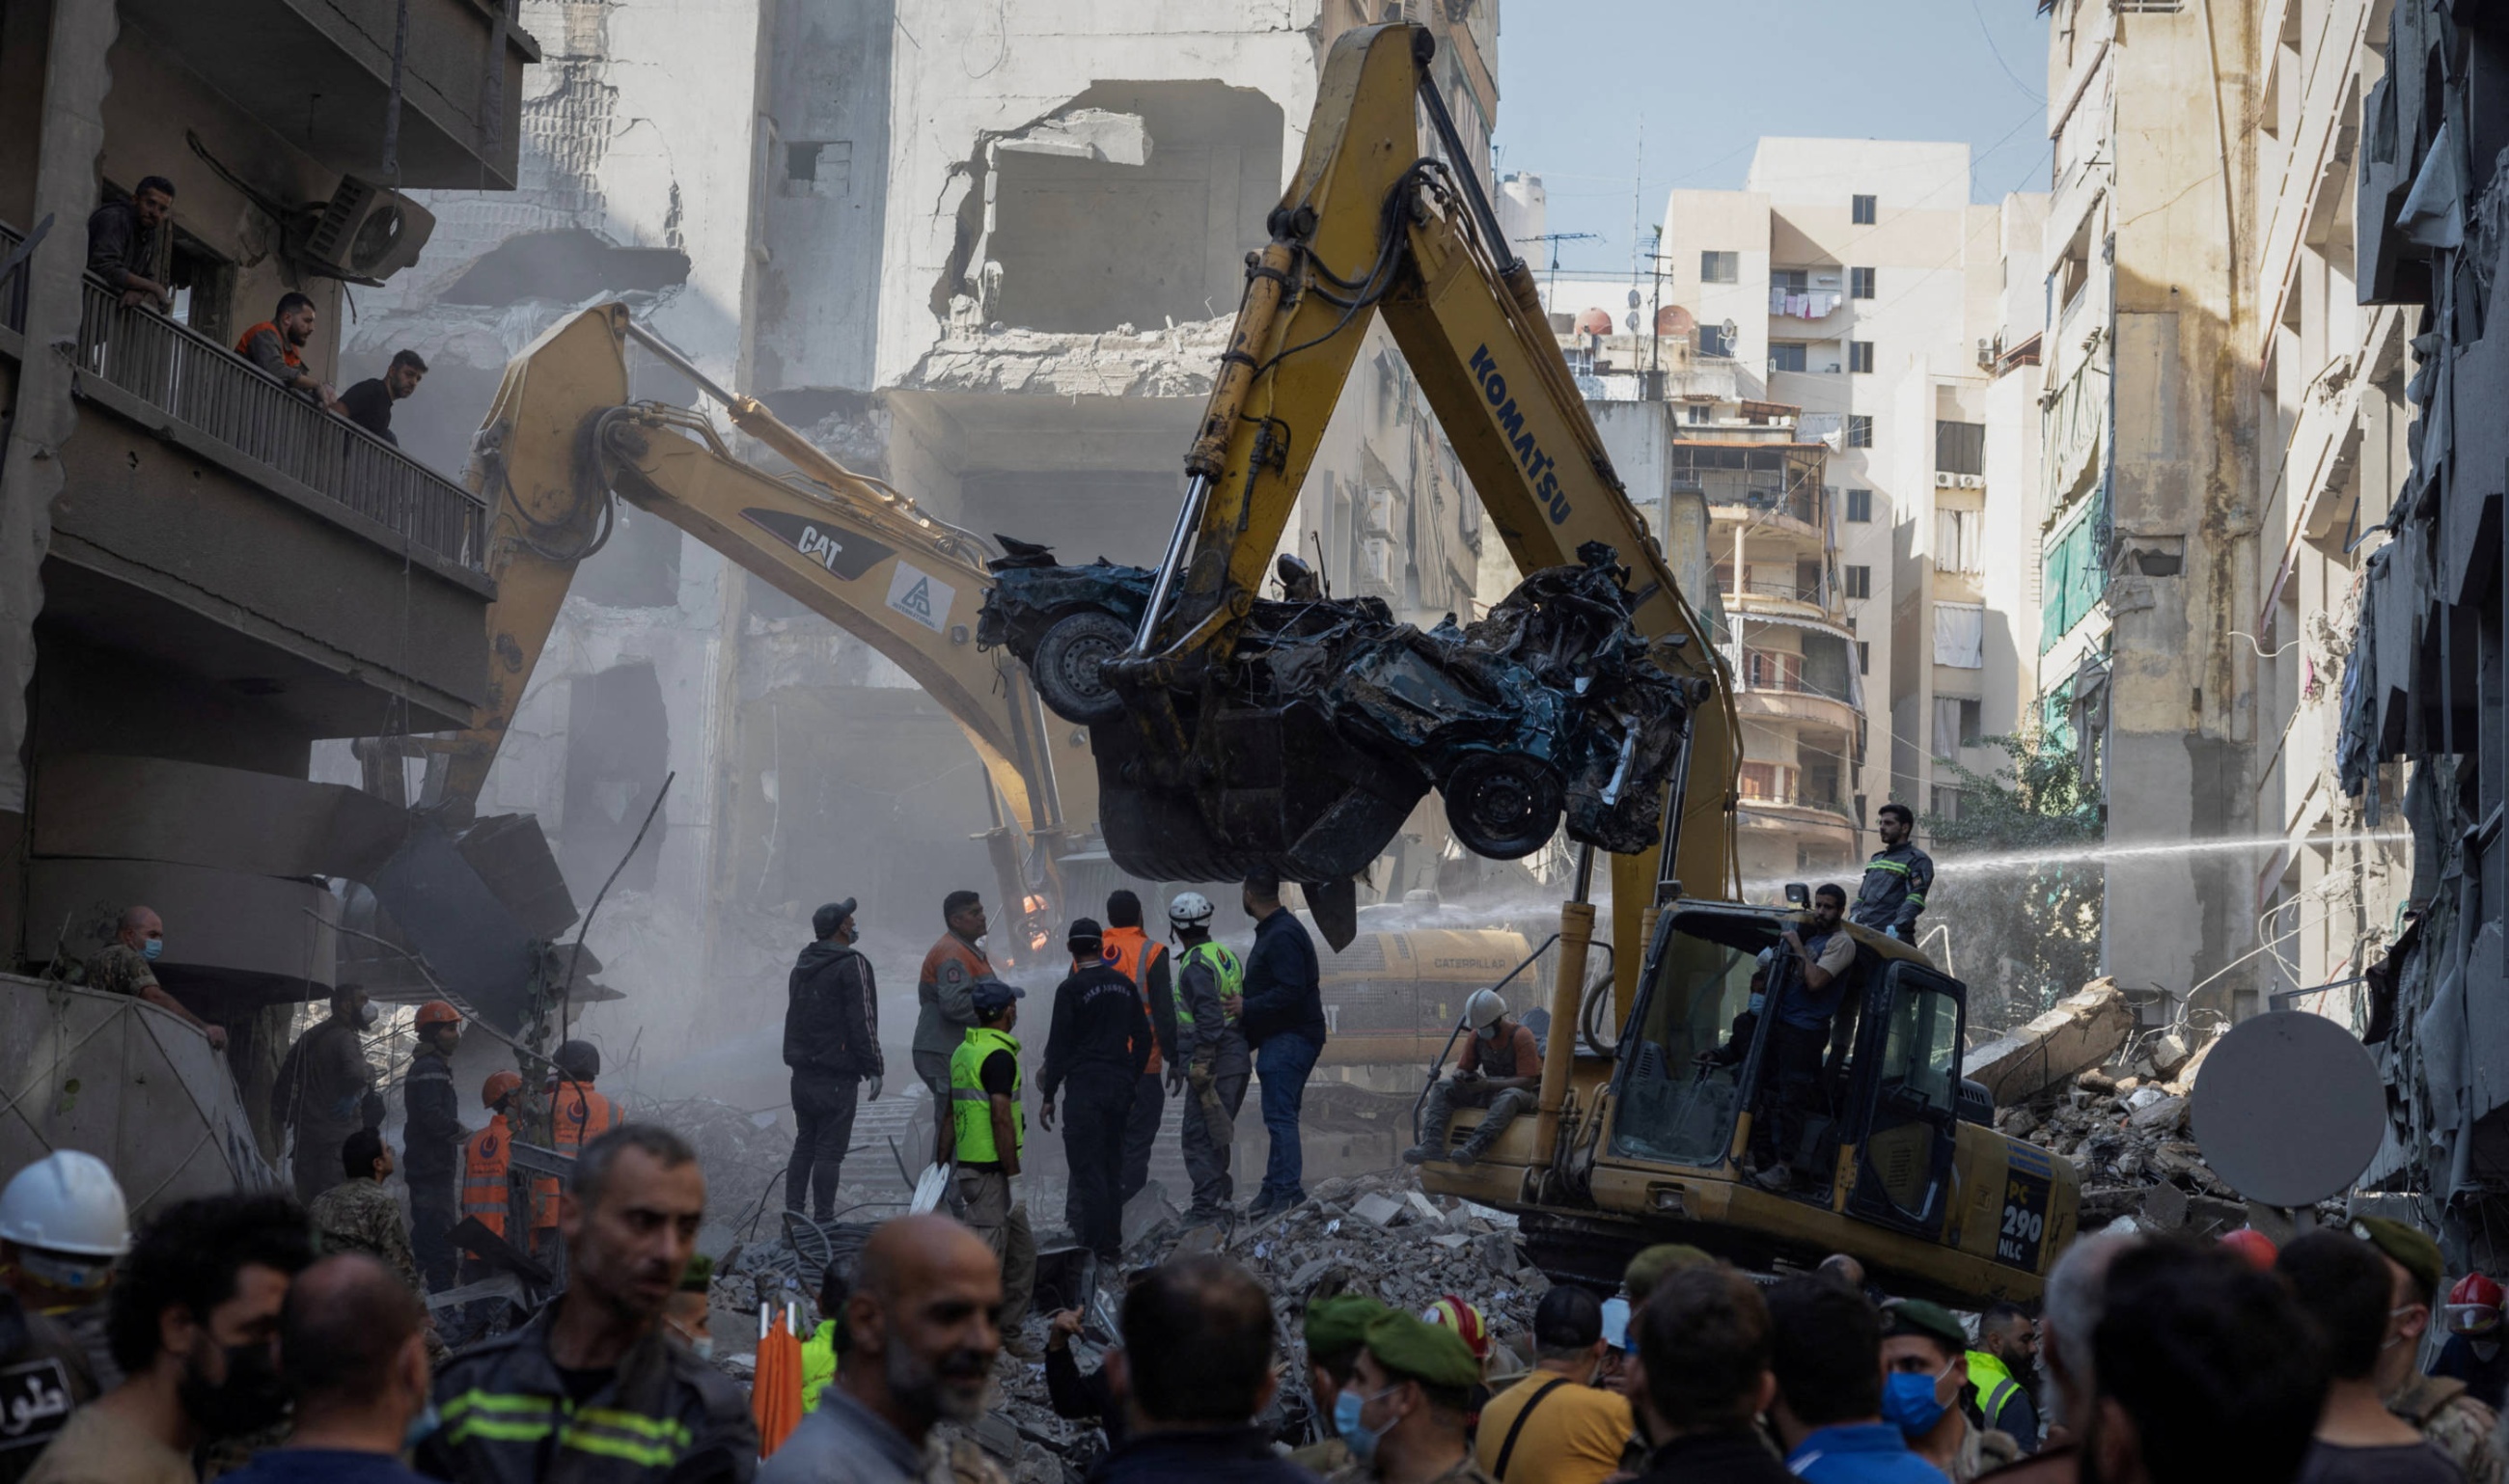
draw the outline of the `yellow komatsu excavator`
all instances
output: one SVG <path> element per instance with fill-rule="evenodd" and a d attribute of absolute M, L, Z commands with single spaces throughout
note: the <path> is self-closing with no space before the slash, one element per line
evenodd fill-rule
<path fill-rule="evenodd" d="M 1526 265 L 1512 256 L 1434 82 L 1428 30 L 1395 23 L 1344 32 L 1328 57 L 1301 165 L 1268 225 L 1187 469 L 1188 489 L 1171 545 L 1142 601 L 1084 615 L 1026 654 L 1055 709 L 1091 708 L 1108 843 L 1119 865 L 1201 831 L 1203 860 L 1229 860 L 1231 838 L 1282 838 L 1284 748 L 1279 731 L 1228 731 L 1230 685 L 1245 686 L 1247 646 L 1270 644 L 1261 593 L 1300 488 L 1372 316 L 1383 316 L 1517 567 L 1526 574 L 1594 564 L 1601 547 L 1623 568 L 1629 622 L 1688 695 L 1679 760 L 1662 788 L 1654 847 L 1612 856 L 1612 1014 L 1586 1016 L 1592 847 L 1580 853 L 1573 898 L 1564 904 L 1537 1116 L 1517 1121 L 1470 1165 L 1433 1154 L 1423 1184 L 1518 1212 L 1537 1260 L 1560 1276 L 1614 1286 L 1627 1255 L 1651 1241 L 1689 1241 L 1761 1267 L 1852 1253 L 1893 1291 L 1964 1303 L 2032 1295 L 2076 1224 L 2079 1181 L 2064 1160 L 1997 1132 L 1985 1093 L 1961 1077 L 1966 991 L 1904 943 L 1849 927 L 1859 952 L 1827 1061 L 1791 1149 L 1771 1149 L 1772 1028 L 1802 969 L 1783 940 L 1800 909 L 1741 904 L 1735 830 L 1740 739 L 1726 666 L 1619 481 L 1549 328 Z M 1443 781 L 1447 811 L 1557 820 L 1487 786 L 1481 769 L 1469 801 Z M 1308 886 L 1329 938 L 1333 882 L 1277 865 L 1292 849 L 1264 864 Z M 1749 1178 L 1752 1164 L 1815 1171 L 1784 1190 Z M 1285 599 L 1314 598 L 1302 570 L 1283 569 Z M 1479 1115 L 1462 1111 L 1446 1136 L 1461 1141 Z"/>
<path fill-rule="evenodd" d="M 758 402 L 716 386 L 667 343 L 636 324 L 623 304 L 587 309 L 546 331 L 511 362 L 475 443 L 468 480 L 495 509 L 488 565 L 499 590 L 490 612 L 490 699 L 472 726 L 446 744 L 444 799 L 463 808 L 473 803 L 529 682 L 579 563 L 608 538 L 614 492 L 679 528 L 863 641 L 930 692 L 969 737 L 990 780 L 995 826 L 987 836 L 1016 943 L 1035 948 L 1060 940 L 1063 858 L 1089 838 L 1097 817 L 1097 781 L 1083 733 L 1045 715 L 1024 673 L 972 643 L 977 609 L 990 585 L 990 543 L 932 516 L 881 482 L 846 469 Z M 799 474 L 779 477 L 733 456 L 701 414 L 663 403 L 629 401 L 628 342 L 636 341 L 722 404 L 734 426 L 790 462 Z"/>

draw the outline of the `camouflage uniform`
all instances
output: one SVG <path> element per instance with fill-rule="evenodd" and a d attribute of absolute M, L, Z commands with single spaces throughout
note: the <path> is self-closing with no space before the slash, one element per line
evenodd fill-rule
<path fill-rule="evenodd" d="M 2494 1435 L 2498 1418 L 2492 1409 L 2467 1394 L 2462 1381 L 2419 1374 L 2386 1400 L 2390 1412 L 2417 1427 L 2432 1445 L 2455 1465 L 2467 1484 L 2504 1484 L 2504 1459 Z"/>
<path fill-rule="evenodd" d="M 137 997 L 145 989 L 160 986 L 148 961 L 141 952 L 117 940 L 87 960 L 84 971 L 85 987 Z"/>
<path fill-rule="evenodd" d="M 325 1253 L 363 1252 L 387 1264 L 422 1299 L 426 1293 L 397 1202 L 382 1184 L 370 1178 L 349 1178 L 320 1194 L 309 1210 Z"/>

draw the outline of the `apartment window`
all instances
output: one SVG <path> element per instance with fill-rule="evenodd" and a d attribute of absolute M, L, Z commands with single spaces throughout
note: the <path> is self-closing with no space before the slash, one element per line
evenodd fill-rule
<path fill-rule="evenodd" d="M 1734 354 L 1734 335 L 1726 326 L 1702 324 L 1698 327 L 1698 342 L 1700 353 L 1704 356 L 1731 358 Z"/>
<path fill-rule="evenodd" d="M 1872 519 L 1872 491 L 1868 489 L 1851 488 L 1846 491 L 1846 520 L 1851 523 L 1870 523 Z"/>
<path fill-rule="evenodd" d="M 1741 798 L 1758 801 L 1786 804 L 1795 802 L 1797 796 L 1797 768 L 1785 764 L 1746 761 L 1741 765 L 1739 782 Z"/>
<path fill-rule="evenodd" d="M 1691 403 L 1686 406 L 1686 421 L 1692 424 L 1706 424 L 1710 419 L 1711 408 L 1704 403 Z"/>
<path fill-rule="evenodd" d="M 1871 225 L 1877 221 L 1878 197 L 1871 195 L 1854 195 L 1852 199 L 1852 221 L 1857 225 Z"/>
<path fill-rule="evenodd" d="M 1982 738 L 1982 703 L 1979 699 L 1954 696 L 1936 696 L 1933 703 L 1932 755 L 1939 759 L 1956 759 L 1961 748 L 1980 746 Z"/>
<path fill-rule="evenodd" d="M 1936 467 L 1939 472 L 1972 475 L 1983 475 L 1985 424 L 1938 421 Z"/>
<path fill-rule="evenodd" d="M 1851 298 L 1870 300 L 1876 297 L 1875 283 L 1877 271 L 1867 266 L 1850 269 Z"/>
<path fill-rule="evenodd" d="M 1870 641 L 1855 641 L 1859 676 L 1870 677 Z"/>
<path fill-rule="evenodd" d="M 1961 807 L 1965 791 L 1953 786 L 1935 785 L 1930 788 L 1931 812 L 1935 817 L 1948 821 L 1957 821 L 1961 816 Z"/>
<path fill-rule="evenodd" d="M 1845 595 L 1851 599 L 1869 599 L 1871 595 L 1871 567 L 1863 565 L 1846 565 L 1843 570 Z"/>
<path fill-rule="evenodd" d="M 1858 415 L 1849 414 L 1846 420 L 1846 441 L 1849 448 L 1871 449 L 1874 445 L 1873 418 L 1869 415 Z"/>
<path fill-rule="evenodd" d="M 1939 602 L 1933 605 L 1933 663 L 1949 668 L 1983 669 L 1984 605 Z"/>
<path fill-rule="evenodd" d="M 1702 251 L 1701 278 L 1704 283 L 1730 284 L 1739 282 L 1739 251 Z"/>
<path fill-rule="evenodd" d="M 1934 567 L 1937 573 L 1973 575 L 1982 571 L 1981 553 L 1984 511 L 1971 509 L 1938 508 L 1936 512 L 1935 549 L 1933 555 Z"/>
<path fill-rule="evenodd" d="M 1870 342 L 1855 341 L 1850 343 L 1850 372 L 1856 374 L 1872 373 L 1874 360 L 1874 344 Z"/>
<path fill-rule="evenodd" d="M 1788 371 L 1801 373 L 1807 369 L 1807 344 L 1800 342 L 1771 342 L 1769 369 L 1773 372 Z"/>
<path fill-rule="evenodd" d="M 1809 271 L 1801 269 L 1772 270 L 1771 277 L 1771 288 L 1773 293 L 1802 294 L 1809 290 Z"/>

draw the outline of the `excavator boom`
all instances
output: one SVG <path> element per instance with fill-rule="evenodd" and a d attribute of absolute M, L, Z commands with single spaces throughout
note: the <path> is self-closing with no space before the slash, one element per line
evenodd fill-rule
<path fill-rule="evenodd" d="M 608 538 L 613 493 L 673 524 L 864 642 L 932 694 L 967 735 L 986 770 L 997 818 L 992 840 L 1008 910 L 1018 919 L 1052 922 L 1054 858 L 1095 824 L 1097 780 L 1079 732 L 1047 717 L 1024 674 L 972 643 L 978 609 L 992 580 L 981 563 L 991 552 L 979 538 L 925 514 L 904 496 L 837 463 L 753 399 L 719 389 L 667 344 L 636 325 L 622 304 L 586 310 L 543 333 L 511 363 L 475 446 L 469 480 L 497 510 L 489 562 L 500 591 L 489 616 L 493 661 L 489 700 L 475 725 L 449 744 L 445 799 L 469 806 L 527 688 L 578 564 Z M 720 400 L 736 427 L 788 459 L 803 477 L 779 477 L 734 457 L 702 415 L 662 404 L 629 402 L 626 346 L 633 339 Z"/>

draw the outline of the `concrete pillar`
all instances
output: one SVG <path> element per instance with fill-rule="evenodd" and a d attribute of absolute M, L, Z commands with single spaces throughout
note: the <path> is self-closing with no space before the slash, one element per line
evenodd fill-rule
<path fill-rule="evenodd" d="M 7 745 L 0 752 L 0 955 L 17 956 L 24 885 L 19 861 L 28 795 L 29 721 L 26 694 L 35 671 L 34 624 L 42 604 L 40 568 L 49 547 L 53 508 L 63 487 L 59 450 L 76 429 L 77 416 L 71 393 L 89 215 L 95 203 L 97 165 L 104 140 L 102 107 L 112 82 L 108 56 L 119 30 L 117 8 L 97 0 L 53 0 L 41 109 L 34 210 L 28 228 L 51 227 L 21 270 L 29 276 L 23 356 L 9 437 L 0 459 L 0 737 Z"/>

